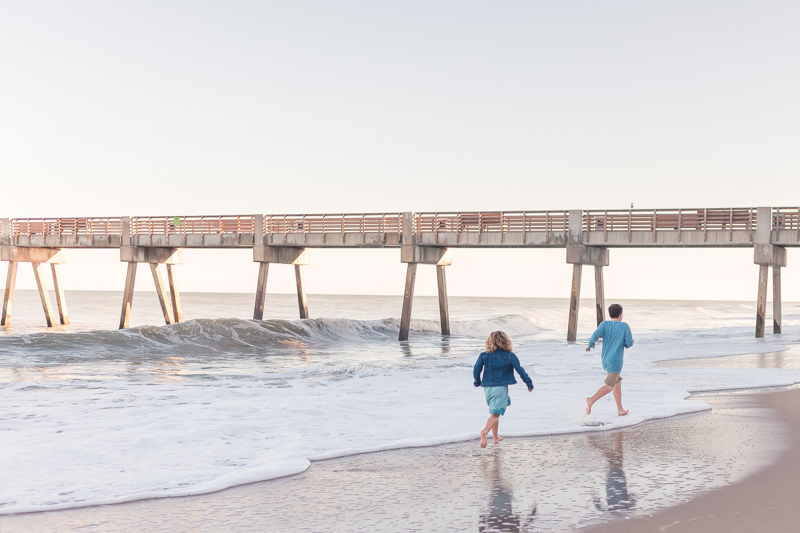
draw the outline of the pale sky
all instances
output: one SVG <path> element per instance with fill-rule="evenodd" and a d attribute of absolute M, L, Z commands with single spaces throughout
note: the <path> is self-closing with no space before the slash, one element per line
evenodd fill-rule
<path fill-rule="evenodd" d="M 640 1 L 500 2 L 199 2 L 30 2 L 0 1 L 0 217 L 569 209 L 708 207 L 800 205 L 800 34 L 798 2 L 654 2 Z M 612 250 L 606 277 L 607 298 L 755 299 L 757 276 L 751 250 Z M 448 281 L 451 295 L 568 297 L 570 272 L 562 250 L 456 250 Z M 405 275 L 397 251 L 313 251 L 307 278 L 310 293 L 401 294 Z M 254 291 L 256 268 L 248 251 L 187 251 L 181 271 L 184 291 Z M 122 290 L 125 272 L 114 251 L 70 251 L 64 274 L 68 289 Z M 785 300 L 800 300 L 800 253 L 791 250 L 783 278 Z M 274 267 L 269 292 L 292 292 L 291 268 Z M 418 294 L 434 293 L 435 272 L 423 266 L 418 272 Z M 32 276 L 23 268 L 18 288 L 34 288 Z M 583 295 L 591 296 L 592 276 L 587 268 Z M 151 282 L 143 275 L 136 288 L 149 290 Z"/>

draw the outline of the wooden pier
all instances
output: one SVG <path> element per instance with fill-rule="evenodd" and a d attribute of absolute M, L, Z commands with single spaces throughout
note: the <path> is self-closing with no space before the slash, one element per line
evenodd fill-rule
<path fill-rule="evenodd" d="M 609 266 L 609 249 L 668 247 L 699 248 L 754 248 L 754 263 L 759 265 L 755 336 L 764 337 L 769 267 L 773 278 L 773 333 L 781 333 L 780 269 L 786 266 L 786 248 L 800 246 L 800 208 L 761 208 L 553 211 L 333 214 L 309 215 L 263 215 L 0 219 L 0 259 L 9 262 L 0 325 L 10 324 L 18 263 L 32 264 L 48 327 L 70 322 L 58 269 L 66 260 L 64 249 L 119 248 L 121 261 L 128 263 L 120 319 L 120 329 L 129 326 L 138 263 L 148 263 L 166 324 L 183 320 L 175 266 L 182 263 L 182 248 L 250 248 L 259 265 L 253 319 L 263 319 L 269 264 L 294 265 L 300 318 L 309 318 L 304 282 L 304 266 L 309 264 L 309 248 L 400 248 L 400 261 L 407 264 L 399 340 L 408 340 L 417 264 L 436 266 L 442 335 L 450 334 L 445 268 L 451 264 L 450 248 L 565 248 L 567 262 L 573 269 L 566 340 L 576 341 L 582 271 L 584 265 L 594 267 L 597 323 L 605 318 L 603 267 Z M 59 317 L 56 321 L 46 282 L 46 264 L 50 265 Z M 166 268 L 167 284 L 161 274 L 161 264 Z"/>

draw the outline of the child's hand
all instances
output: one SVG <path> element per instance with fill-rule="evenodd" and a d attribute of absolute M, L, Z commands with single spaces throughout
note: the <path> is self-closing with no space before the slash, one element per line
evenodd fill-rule
<path fill-rule="evenodd" d="M 532 392 L 533 391 L 533 387 L 532 386 L 528 388 L 528 392 Z"/>
<path fill-rule="evenodd" d="M 586 351 L 587 352 L 591 352 L 589 351 L 593 348 L 587 346 Z"/>

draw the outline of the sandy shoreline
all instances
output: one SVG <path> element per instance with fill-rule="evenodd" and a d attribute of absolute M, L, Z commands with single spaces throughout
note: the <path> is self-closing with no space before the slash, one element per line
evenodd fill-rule
<path fill-rule="evenodd" d="M 787 446 L 774 463 L 737 483 L 702 494 L 682 505 L 667 508 L 650 516 L 641 516 L 583 529 L 587 532 L 638 532 L 661 531 L 699 532 L 718 531 L 746 532 L 767 531 L 796 531 L 800 520 L 800 455 L 796 452 L 800 447 L 800 389 L 759 395 L 759 402 L 776 413 L 777 420 L 784 426 L 788 440 Z"/>
<path fill-rule="evenodd" d="M 500 445 L 481 451 L 475 442 L 369 454 L 318 462 L 303 474 L 194 497 L 149 500 L 124 504 L 30 514 L 0 516 L 0 529 L 6 532 L 83 530 L 98 531 L 481 531 L 561 531 L 605 521 L 604 528 L 629 527 L 638 522 L 634 516 L 654 513 L 666 506 L 680 504 L 714 488 L 735 487 L 771 460 L 783 450 L 783 421 L 793 424 L 800 411 L 791 409 L 792 398 L 800 406 L 800 391 L 773 393 L 744 392 L 701 395 L 697 399 L 712 404 L 712 412 L 651 423 L 621 431 L 534 438 L 508 438 Z M 620 517 L 632 517 L 621 522 L 608 522 Z M 651 530 L 643 521 L 642 529 L 621 531 Z M 686 508 L 688 503 L 666 511 Z M 737 501 L 739 509 L 750 508 Z"/>

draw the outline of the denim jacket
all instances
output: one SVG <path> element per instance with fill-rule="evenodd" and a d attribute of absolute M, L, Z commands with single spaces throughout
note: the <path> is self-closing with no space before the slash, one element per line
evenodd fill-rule
<path fill-rule="evenodd" d="M 517 382 L 514 376 L 515 369 L 530 390 L 533 386 L 532 381 L 521 365 L 517 357 L 514 353 L 505 350 L 499 349 L 490 353 L 481 353 L 474 367 L 474 383 L 475 387 L 490 387 L 515 384 Z M 483 380 L 481 380 L 481 372 L 483 369 Z"/>

